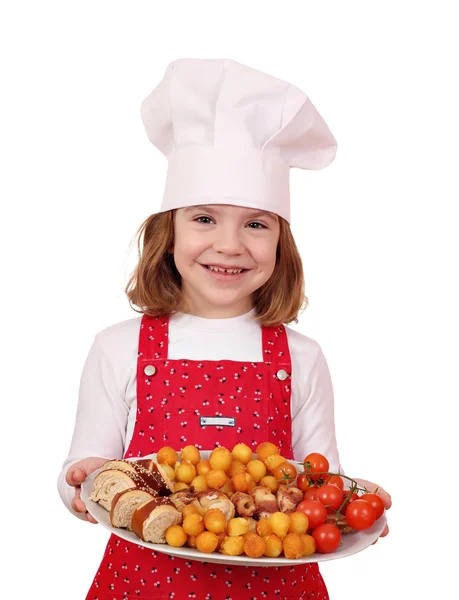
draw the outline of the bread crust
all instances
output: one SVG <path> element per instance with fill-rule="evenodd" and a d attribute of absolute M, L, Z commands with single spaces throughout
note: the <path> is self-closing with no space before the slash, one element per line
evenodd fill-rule
<path fill-rule="evenodd" d="M 158 543 L 165 543 L 165 533 L 168 527 L 181 522 L 182 518 L 181 514 L 167 497 L 157 497 L 144 503 L 137 508 L 132 517 L 131 522 L 131 528 L 134 533 L 145 542 Z M 154 524 L 158 525 L 155 529 Z"/>

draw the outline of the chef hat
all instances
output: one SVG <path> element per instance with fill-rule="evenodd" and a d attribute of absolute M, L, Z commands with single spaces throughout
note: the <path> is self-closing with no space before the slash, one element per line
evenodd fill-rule
<path fill-rule="evenodd" d="M 336 152 L 336 142 L 324 120 L 303 91 L 289 83 L 229 59 L 205 59 L 183 58 L 169 64 L 162 80 L 141 104 L 141 115 L 149 140 L 168 158 L 168 168 L 164 194 L 159 212 L 193 205 L 212 204 L 228 204 L 254 208 L 278 214 L 290 223 L 289 168 L 294 167 L 305 169 L 322 169 L 334 159 Z"/>

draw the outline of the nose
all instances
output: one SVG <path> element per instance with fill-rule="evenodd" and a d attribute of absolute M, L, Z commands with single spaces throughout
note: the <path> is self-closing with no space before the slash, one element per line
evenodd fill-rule
<path fill-rule="evenodd" d="M 217 252 L 229 255 L 240 254 L 244 251 L 244 243 L 237 227 L 226 226 L 220 227 L 216 230 L 216 235 L 214 243 L 214 248 Z"/>

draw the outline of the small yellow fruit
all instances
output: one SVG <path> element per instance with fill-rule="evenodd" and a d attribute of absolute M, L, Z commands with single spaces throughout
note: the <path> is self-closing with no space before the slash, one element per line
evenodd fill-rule
<path fill-rule="evenodd" d="M 156 458 L 156 462 L 167 464 L 173 467 L 178 459 L 178 455 L 175 449 L 169 446 L 163 446 L 158 452 Z"/>
<path fill-rule="evenodd" d="M 185 506 L 184 506 L 182 510 L 181 511 L 183 519 L 185 519 L 188 515 L 195 514 L 200 514 L 197 508 L 194 504 L 190 504 Z"/>
<path fill-rule="evenodd" d="M 249 531 L 249 521 L 242 517 L 236 517 L 229 520 L 227 524 L 227 529 L 228 535 L 232 537 L 237 536 L 241 536 Z"/>
<path fill-rule="evenodd" d="M 304 544 L 302 539 L 300 535 L 295 533 L 288 533 L 282 540 L 283 544 L 283 548 L 284 556 L 289 559 L 297 559 L 303 556 L 304 550 Z"/>
<path fill-rule="evenodd" d="M 265 550 L 264 555 L 268 557 L 275 558 L 279 556 L 283 550 L 283 545 L 282 541 L 279 537 L 274 534 L 269 535 L 264 537 L 265 542 L 266 546 Z"/>
<path fill-rule="evenodd" d="M 202 475 L 196 475 L 191 482 L 191 486 L 193 486 L 194 487 L 196 491 L 206 491 L 210 488 L 209 487 L 206 480 L 206 476 Z"/>
<path fill-rule="evenodd" d="M 198 475 L 207 475 L 207 473 L 211 470 L 210 461 L 208 460 L 201 460 L 196 466 L 196 470 Z"/>
<path fill-rule="evenodd" d="M 254 534 L 249 536 L 249 538 L 245 541 L 244 546 L 244 550 L 245 554 L 251 558 L 257 558 L 261 557 L 264 553 L 266 549 L 266 544 L 265 540 L 261 537 Z"/>
<path fill-rule="evenodd" d="M 228 477 L 232 477 L 238 473 L 245 472 L 246 470 L 246 466 L 241 461 L 233 459 L 229 469 L 227 471 Z"/>
<path fill-rule="evenodd" d="M 212 532 L 218 534 L 225 531 L 227 522 L 224 513 L 219 509 L 209 509 L 206 513 L 204 519 L 204 524 L 207 530 Z"/>
<path fill-rule="evenodd" d="M 275 477 L 271 475 L 266 475 L 260 480 L 259 485 L 263 485 L 269 488 L 272 493 L 274 494 L 278 491 L 279 485 L 279 484 Z"/>
<path fill-rule="evenodd" d="M 271 526 L 272 532 L 281 538 L 285 537 L 288 531 L 290 523 L 289 515 L 279 511 L 272 514 L 269 518 L 269 525 Z"/>
<path fill-rule="evenodd" d="M 181 462 L 179 466 L 177 467 L 175 475 L 178 482 L 182 482 L 190 484 L 196 475 L 196 470 L 194 465 L 190 463 Z"/>
<path fill-rule="evenodd" d="M 212 469 L 216 470 L 220 470 L 227 471 L 231 464 L 233 458 L 232 455 L 226 447 L 220 446 L 212 451 L 209 458 L 210 464 Z"/>
<path fill-rule="evenodd" d="M 237 556 L 243 554 L 244 550 L 244 546 L 245 542 L 243 536 L 233 536 L 235 537 L 226 536 L 223 541 L 220 548 L 220 553 L 231 556 Z"/>
<path fill-rule="evenodd" d="M 277 446 L 270 442 L 262 442 L 256 449 L 256 453 L 259 459 L 264 460 L 269 456 L 277 454 L 280 454 L 280 450 Z"/>
<path fill-rule="evenodd" d="M 255 459 L 248 462 L 246 467 L 247 471 L 253 478 L 255 482 L 259 482 L 266 474 L 266 467 L 264 463 L 259 459 Z"/>
<path fill-rule="evenodd" d="M 167 543 L 171 546 L 176 547 L 180 547 L 184 545 L 187 541 L 187 535 L 182 526 L 178 525 L 173 525 L 167 529 L 165 535 Z"/>
<path fill-rule="evenodd" d="M 208 531 L 204 531 L 196 537 L 196 546 L 198 550 L 202 552 L 209 553 L 213 552 L 217 547 L 219 539 L 215 533 Z"/>
<path fill-rule="evenodd" d="M 188 445 L 183 448 L 180 454 L 180 460 L 183 462 L 187 462 L 192 464 L 197 465 L 201 459 L 199 450 L 193 445 Z"/>
<path fill-rule="evenodd" d="M 314 553 L 316 549 L 315 539 L 311 535 L 307 534 L 303 534 L 300 536 L 303 542 L 303 556 L 308 556 Z"/>
<path fill-rule="evenodd" d="M 238 473 L 231 478 L 232 485 L 236 491 L 247 492 L 255 486 L 255 482 L 250 474 L 246 472 L 241 472 L 243 473 Z"/>
<path fill-rule="evenodd" d="M 285 458 L 285 457 L 282 456 L 277 454 L 275 455 L 271 455 L 267 457 L 264 461 L 264 463 L 270 473 L 273 473 L 276 468 L 282 464 L 282 463 L 287 462 Z"/>
<path fill-rule="evenodd" d="M 184 518 L 182 525 L 183 529 L 187 535 L 197 536 L 204 531 L 204 522 L 202 516 L 198 514 L 190 514 Z"/>
<path fill-rule="evenodd" d="M 211 469 L 206 476 L 206 480 L 208 487 L 214 489 L 218 489 L 222 487 L 226 482 L 228 478 L 225 472 L 221 469 Z"/>
<path fill-rule="evenodd" d="M 309 524 L 309 519 L 304 513 L 299 511 L 294 512 L 289 514 L 289 518 L 290 522 L 288 532 L 295 533 L 299 535 L 305 534 L 308 528 Z"/>
<path fill-rule="evenodd" d="M 263 517 L 257 522 L 256 527 L 257 534 L 263 537 L 270 535 L 272 532 L 271 523 L 270 525 L 269 517 Z"/>
<path fill-rule="evenodd" d="M 252 451 L 247 445 L 243 443 L 238 443 L 240 444 L 235 445 L 232 451 L 233 458 L 238 461 L 239 461 L 245 465 L 252 459 Z"/>

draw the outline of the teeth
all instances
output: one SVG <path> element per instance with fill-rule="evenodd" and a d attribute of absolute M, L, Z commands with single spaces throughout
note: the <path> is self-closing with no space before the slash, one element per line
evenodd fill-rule
<path fill-rule="evenodd" d="M 207 268 L 212 271 L 225 273 L 234 274 L 238 274 L 242 272 L 244 270 L 242 269 L 237 270 L 235 269 L 225 269 L 218 267 L 208 265 Z"/>

